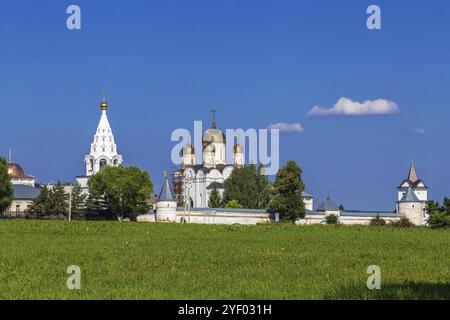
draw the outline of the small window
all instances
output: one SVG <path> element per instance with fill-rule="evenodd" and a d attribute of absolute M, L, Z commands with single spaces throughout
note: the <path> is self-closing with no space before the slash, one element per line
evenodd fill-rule
<path fill-rule="evenodd" d="M 106 168 L 107 163 L 105 159 L 101 159 L 103 160 L 100 160 L 100 165 L 99 163 L 100 169 L 101 171 L 105 166 Z"/>

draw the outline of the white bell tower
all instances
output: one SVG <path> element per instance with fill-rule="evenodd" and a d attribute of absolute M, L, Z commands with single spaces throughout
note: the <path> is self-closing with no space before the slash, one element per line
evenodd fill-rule
<path fill-rule="evenodd" d="M 81 186 L 83 188 L 87 188 L 87 182 L 88 178 L 107 166 L 120 166 L 123 162 L 122 156 L 118 154 L 116 145 L 111 127 L 108 120 L 107 113 L 108 105 L 104 96 L 100 106 L 102 114 L 92 143 L 90 149 L 90 154 L 85 156 L 85 166 L 86 170 L 85 176 L 77 177 L 77 181 Z"/>

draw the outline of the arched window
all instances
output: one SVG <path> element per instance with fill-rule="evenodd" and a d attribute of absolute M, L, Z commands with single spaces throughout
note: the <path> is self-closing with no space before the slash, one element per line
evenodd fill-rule
<path fill-rule="evenodd" d="M 107 162 L 105 159 L 101 159 L 103 160 L 100 160 L 100 165 L 99 163 L 100 169 L 101 171 L 105 166 L 106 168 Z"/>

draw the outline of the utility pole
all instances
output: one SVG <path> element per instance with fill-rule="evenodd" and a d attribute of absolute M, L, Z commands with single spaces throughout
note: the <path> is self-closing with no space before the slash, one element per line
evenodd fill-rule
<path fill-rule="evenodd" d="M 72 205 L 72 194 L 73 186 L 71 185 L 70 184 L 69 200 L 69 207 L 68 218 L 69 222 L 71 221 L 71 217 Z"/>

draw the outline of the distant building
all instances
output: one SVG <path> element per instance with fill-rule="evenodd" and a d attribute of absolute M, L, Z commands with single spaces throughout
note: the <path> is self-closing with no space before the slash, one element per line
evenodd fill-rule
<path fill-rule="evenodd" d="M 11 216 L 20 216 L 25 214 L 35 198 L 39 195 L 40 191 L 40 187 L 35 182 L 35 177 L 26 174 L 20 165 L 9 160 L 7 164 L 8 168 L 8 173 L 11 178 L 12 183 L 14 192 L 14 198 L 10 207 L 6 210 L 5 214 Z"/>
<path fill-rule="evenodd" d="M 116 145 L 113 133 L 108 120 L 107 113 L 108 105 L 104 97 L 100 105 L 100 108 L 102 112 L 99 123 L 90 148 L 90 153 L 86 155 L 84 160 L 85 164 L 85 176 L 77 176 L 77 182 L 85 193 L 88 189 L 87 183 L 90 177 L 107 166 L 120 166 L 123 162 L 122 156 L 118 154 Z"/>
<path fill-rule="evenodd" d="M 214 114 L 211 127 L 204 132 L 202 139 L 202 165 L 195 165 L 196 151 L 190 143 L 183 147 L 183 161 L 181 169 L 175 171 L 173 176 L 174 194 L 179 206 L 187 205 L 193 208 L 207 208 L 211 191 L 215 188 L 223 195 L 225 180 L 229 178 L 234 168 L 243 166 L 245 163 L 244 147 L 238 143 L 235 144 L 233 150 L 233 164 L 227 164 L 226 159 L 226 138 L 223 132 L 217 128 Z M 306 209 L 312 210 L 313 206 L 313 196 L 303 192 L 302 196 Z"/>
<path fill-rule="evenodd" d="M 400 185 L 397 189 L 398 193 L 398 199 L 396 203 L 396 210 L 392 212 L 378 211 L 342 210 L 328 198 L 323 202 L 319 204 L 315 210 L 308 210 L 305 218 L 299 221 L 300 224 L 316 224 L 325 223 L 326 216 L 332 214 L 339 217 L 339 222 L 345 224 L 369 224 L 371 220 L 377 216 L 387 221 L 397 221 L 403 217 L 407 218 L 416 225 L 420 226 L 427 224 L 426 202 L 428 199 L 428 188 L 424 182 L 418 178 L 413 162 L 411 164 L 408 176 Z"/>
<path fill-rule="evenodd" d="M 400 185 L 398 189 L 397 213 L 403 214 L 411 220 L 415 225 L 424 225 L 428 218 L 426 210 L 426 202 L 428 199 L 428 187 L 422 180 L 418 178 L 413 162 L 412 161 L 408 176 Z"/>

